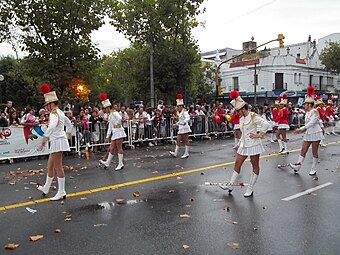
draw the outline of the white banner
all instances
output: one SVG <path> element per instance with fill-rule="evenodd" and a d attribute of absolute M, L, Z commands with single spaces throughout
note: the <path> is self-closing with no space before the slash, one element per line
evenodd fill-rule
<path fill-rule="evenodd" d="M 46 125 L 38 125 L 33 127 L 31 126 L 5 127 L 0 127 L 0 160 L 13 158 L 17 158 L 34 156 L 45 155 L 49 153 L 48 147 L 48 143 L 43 150 L 40 150 L 40 146 L 42 141 L 42 137 L 46 129 Z"/>

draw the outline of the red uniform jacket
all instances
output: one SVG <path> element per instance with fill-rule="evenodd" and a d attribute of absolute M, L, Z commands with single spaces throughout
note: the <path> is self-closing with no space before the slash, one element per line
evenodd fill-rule
<path fill-rule="evenodd" d="M 277 119 L 278 124 L 288 124 L 288 120 L 289 112 L 287 108 L 285 106 L 284 108 L 279 110 L 278 115 L 278 121 Z"/>
<path fill-rule="evenodd" d="M 240 124 L 240 118 L 239 114 L 235 111 L 231 117 L 231 118 L 230 122 L 236 125 L 236 124 Z"/>
<path fill-rule="evenodd" d="M 317 107 L 317 108 L 319 115 L 320 120 L 330 121 L 329 120 L 329 119 L 325 113 L 325 112 L 321 107 Z"/>
<path fill-rule="evenodd" d="M 278 114 L 279 110 L 276 108 L 275 107 L 272 111 L 272 120 L 275 122 L 279 121 L 278 120 Z"/>
<path fill-rule="evenodd" d="M 332 107 L 328 106 L 326 109 L 326 115 L 329 116 L 333 116 L 334 118 L 335 114 L 333 110 Z"/>

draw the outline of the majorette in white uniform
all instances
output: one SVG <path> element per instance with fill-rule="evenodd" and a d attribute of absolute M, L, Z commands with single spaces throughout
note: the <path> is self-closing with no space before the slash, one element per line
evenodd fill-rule
<path fill-rule="evenodd" d="M 70 121 L 60 109 L 59 110 L 56 104 L 56 108 L 52 109 L 49 116 L 49 120 L 48 127 L 43 136 L 43 145 L 45 145 L 45 142 L 49 141 L 50 146 L 49 150 L 50 154 L 66 151 L 70 151 L 70 149 L 66 134 L 64 130 L 65 125 L 69 130 L 72 125 Z M 50 91 L 48 84 L 42 84 L 40 88 L 44 95 L 45 102 L 45 106 L 51 103 L 59 101 L 55 91 Z M 54 201 L 66 198 L 65 183 L 65 177 L 58 177 L 58 190 L 55 196 L 50 199 Z M 49 193 L 50 187 L 54 177 L 47 174 L 46 179 L 45 185 L 42 186 L 38 184 L 37 189 L 43 192 L 43 195 L 47 195 Z M 62 165 L 62 162 L 55 162 L 53 161 L 52 164 L 56 169 L 58 164 Z M 55 158 L 50 156 L 49 160 L 57 160 Z M 54 174 L 54 169 L 52 169 L 52 174 Z M 60 161 L 63 159 L 60 157 Z M 51 169 L 48 170 L 51 172 Z M 63 172 L 63 169 L 60 170 Z"/>
<path fill-rule="evenodd" d="M 70 151 L 70 149 L 66 134 L 64 130 L 65 125 L 68 129 L 72 129 L 72 125 L 69 119 L 65 116 L 64 112 L 59 109 L 55 109 L 50 113 L 48 127 L 44 134 L 44 138 L 49 140 L 50 147 L 49 152 L 51 153 L 65 151 Z"/>
<path fill-rule="evenodd" d="M 305 125 L 299 128 L 298 132 L 305 131 L 305 136 L 304 134 L 303 140 L 306 142 L 318 142 L 324 139 L 323 131 L 322 130 L 319 119 L 319 114 L 317 110 L 317 109 L 313 108 L 307 112 L 305 116 Z M 314 88 L 310 86 L 307 90 L 307 94 L 305 98 L 305 103 L 315 103 L 315 97 L 314 93 L 315 89 Z M 305 156 L 300 154 L 298 160 L 298 162 L 294 164 L 290 163 L 290 168 L 294 169 L 295 173 L 300 170 L 302 164 L 304 160 Z M 317 169 L 318 158 L 313 156 L 313 161 L 311 170 L 309 174 L 310 175 L 316 175 Z M 310 145 L 310 143 L 307 148 L 307 150 Z"/>
<path fill-rule="evenodd" d="M 185 146 L 185 152 L 181 158 L 184 159 L 189 157 L 189 145 L 188 137 L 184 136 L 185 135 L 190 133 L 191 131 L 189 124 L 190 118 L 190 116 L 187 111 L 184 107 L 184 103 L 182 94 L 178 94 L 177 96 L 176 103 L 177 107 L 183 107 L 183 109 L 179 112 L 177 112 L 178 117 L 178 121 L 174 124 L 179 127 L 177 128 L 179 129 L 177 138 L 176 143 L 175 151 L 169 151 L 169 153 L 176 158 L 178 153 L 180 142 L 182 142 L 184 138 L 186 143 Z"/>
<path fill-rule="evenodd" d="M 231 99 L 234 99 L 231 102 L 237 112 L 238 111 L 243 114 L 240 115 L 248 114 L 240 118 L 240 125 L 242 134 L 239 143 L 239 147 L 237 151 L 238 156 L 237 156 L 232 177 L 228 183 L 223 183 L 219 184 L 219 187 L 230 192 L 232 191 L 232 188 L 239 176 L 240 168 L 236 168 L 236 164 L 239 159 L 240 161 L 240 156 L 253 156 L 258 155 L 264 151 L 264 148 L 262 144 L 261 139 L 269 128 L 270 124 L 264 119 L 244 108 L 246 107 L 246 103 L 239 95 L 238 91 L 232 91 L 230 94 Z M 258 173 L 254 168 L 244 197 L 249 197 L 253 196 L 254 186 L 257 180 L 259 172 Z M 259 157 L 255 157 L 254 160 L 259 160 Z M 250 138 L 253 134 L 256 138 Z M 258 132 L 259 131 L 259 135 L 256 135 Z"/>
<path fill-rule="evenodd" d="M 255 134 L 259 131 L 261 133 L 266 133 L 269 128 L 270 128 L 270 124 L 263 118 L 252 112 L 248 112 L 250 113 L 245 117 L 240 117 L 240 125 L 242 134 L 239 143 L 239 147 L 237 153 L 244 156 L 251 156 L 255 155 L 260 154 L 265 151 L 262 143 L 261 138 L 254 139 L 250 138 L 250 134 Z"/>
<path fill-rule="evenodd" d="M 114 140 L 127 137 L 126 136 L 126 134 L 122 125 L 122 116 L 115 110 L 111 112 L 108 118 L 109 125 L 106 137 L 108 139 L 112 133 L 111 140 Z"/>
<path fill-rule="evenodd" d="M 116 110 L 112 110 L 109 115 L 108 120 L 109 124 L 106 137 L 108 140 L 111 134 L 111 141 L 114 141 L 126 137 L 126 134 L 122 125 L 122 117 Z M 112 106 L 106 94 L 102 93 L 100 96 L 100 98 L 102 102 L 103 109 L 108 108 Z M 118 166 L 114 170 L 118 171 L 124 168 L 123 159 L 123 153 L 119 153 L 119 150 L 118 153 L 118 159 L 119 161 Z M 108 157 L 106 161 L 102 160 L 100 160 L 100 164 L 104 165 L 105 168 L 109 166 L 113 158 L 113 155 L 110 150 Z M 112 146 L 115 144 L 111 145 Z"/>
<path fill-rule="evenodd" d="M 178 134 L 186 134 L 191 132 L 190 125 L 189 127 L 190 116 L 186 109 L 183 109 L 182 111 L 178 113 L 178 122 L 175 124 L 177 125 L 179 129 Z"/>

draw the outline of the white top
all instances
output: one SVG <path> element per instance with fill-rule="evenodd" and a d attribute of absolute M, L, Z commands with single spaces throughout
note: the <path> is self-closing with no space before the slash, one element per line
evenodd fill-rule
<path fill-rule="evenodd" d="M 250 134 L 255 134 L 259 131 L 260 132 L 266 133 L 270 126 L 270 124 L 263 118 L 252 112 L 248 112 L 250 113 L 245 117 L 241 117 L 240 120 L 240 127 L 242 134 L 239 142 L 239 146 L 242 147 L 251 147 L 256 146 L 261 144 L 261 138 L 255 138 L 257 139 L 250 138 Z"/>
<path fill-rule="evenodd" d="M 319 114 L 317 110 L 316 109 L 312 109 L 312 110 L 307 112 L 305 115 L 305 125 L 299 129 L 306 130 L 306 134 L 312 134 L 320 132 L 322 132 L 322 129 L 320 125 L 319 118 Z"/>
<path fill-rule="evenodd" d="M 122 119 L 122 123 L 124 128 L 127 128 L 128 124 L 128 121 L 129 117 L 127 113 L 128 112 L 124 112 L 124 113 L 120 111 L 119 114 L 121 115 Z"/>
<path fill-rule="evenodd" d="M 148 118 L 147 114 L 148 116 L 147 112 L 144 111 L 140 114 L 138 111 L 135 115 L 135 119 L 139 121 L 140 125 L 141 124 L 145 123 L 143 122 Z"/>
<path fill-rule="evenodd" d="M 178 118 L 179 116 L 178 121 L 176 124 L 179 128 L 179 132 L 177 133 L 181 134 L 190 133 L 191 131 L 189 124 L 190 118 L 188 111 L 187 111 L 183 109 L 180 113 L 179 112 Z"/>
<path fill-rule="evenodd" d="M 50 141 L 56 140 L 62 138 L 63 138 L 67 139 L 66 134 L 64 130 L 64 126 L 66 126 L 68 130 L 72 129 L 72 125 L 70 120 L 65 116 L 64 112 L 59 109 L 55 109 L 54 111 L 53 109 L 49 116 L 49 122 L 48 127 L 44 134 L 44 137 L 49 138 Z"/>
<path fill-rule="evenodd" d="M 120 114 L 116 111 L 112 111 L 114 112 L 111 112 L 108 118 L 109 126 L 107 132 L 106 138 L 109 138 L 112 133 L 113 136 L 114 138 L 115 133 L 119 132 L 124 131 L 124 129 L 122 125 L 122 118 Z"/>

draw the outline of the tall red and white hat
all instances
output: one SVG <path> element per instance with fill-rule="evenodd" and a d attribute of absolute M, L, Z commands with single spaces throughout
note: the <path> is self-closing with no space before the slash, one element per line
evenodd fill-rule
<path fill-rule="evenodd" d="M 233 100 L 229 103 L 232 104 L 236 111 L 241 109 L 246 103 L 241 97 L 239 94 L 240 93 L 236 90 L 230 92 L 230 98 Z"/>
<path fill-rule="evenodd" d="M 283 94 L 279 104 L 286 105 L 288 104 L 288 95 L 287 94 Z"/>
<path fill-rule="evenodd" d="M 317 96 L 313 93 L 315 93 L 315 88 L 311 86 L 310 85 L 307 89 L 307 95 L 305 95 L 305 103 L 314 103 L 315 101 L 315 96 Z"/>
<path fill-rule="evenodd" d="M 279 105 L 281 100 L 280 96 L 279 98 L 278 96 L 274 103 L 274 105 Z"/>
<path fill-rule="evenodd" d="M 50 91 L 50 88 L 48 84 L 42 84 L 40 87 L 41 92 L 45 93 L 44 94 L 44 98 L 45 102 L 44 106 L 45 106 L 50 103 L 54 102 L 59 101 L 55 91 Z"/>
<path fill-rule="evenodd" d="M 178 94 L 177 97 L 176 102 L 176 106 L 182 106 L 180 105 L 184 106 L 183 95 L 182 94 Z"/>
<path fill-rule="evenodd" d="M 315 98 L 315 104 L 318 105 L 323 104 L 323 102 L 320 96 L 318 95 L 316 95 Z"/>
<path fill-rule="evenodd" d="M 331 94 L 328 98 L 327 103 L 328 105 L 332 105 L 333 104 L 333 100 L 332 102 L 333 98 Z"/>
<path fill-rule="evenodd" d="M 107 94 L 103 93 L 101 93 L 100 96 L 100 98 L 103 108 L 106 108 L 111 106 L 111 104 L 109 100 L 108 98 L 107 100 Z"/>

